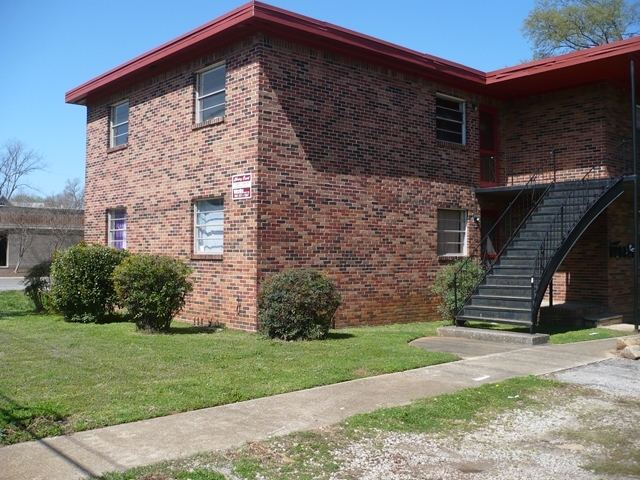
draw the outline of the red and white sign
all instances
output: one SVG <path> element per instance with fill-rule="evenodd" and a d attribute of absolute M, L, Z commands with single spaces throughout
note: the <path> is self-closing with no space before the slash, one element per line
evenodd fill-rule
<path fill-rule="evenodd" d="M 232 177 L 232 199 L 234 200 L 247 199 L 251 198 L 252 190 L 252 174 L 251 173 L 247 174 L 241 175 L 236 175 Z"/>

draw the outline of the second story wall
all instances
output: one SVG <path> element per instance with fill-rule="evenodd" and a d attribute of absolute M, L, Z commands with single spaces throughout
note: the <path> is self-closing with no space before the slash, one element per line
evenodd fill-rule
<path fill-rule="evenodd" d="M 601 176 L 616 176 L 621 174 L 624 164 L 624 148 L 616 147 L 624 138 L 631 139 L 629 93 L 612 85 L 599 84 L 522 99 L 505 104 L 501 112 L 502 119 L 500 136 L 505 183 L 525 183 L 540 164 L 545 163 L 543 170 L 547 179 L 553 178 L 553 164 L 550 152 L 555 149 L 556 177 L 558 181 L 580 179 L 595 165 Z"/>

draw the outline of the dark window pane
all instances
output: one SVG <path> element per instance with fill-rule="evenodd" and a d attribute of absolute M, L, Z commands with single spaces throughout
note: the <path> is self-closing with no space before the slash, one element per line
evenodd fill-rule
<path fill-rule="evenodd" d="M 455 120 L 459 122 L 462 122 L 463 118 L 462 112 L 458 111 L 454 111 L 441 108 L 436 109 L 436 114 L 437 118 L 442 118 L 451 120 Z"/>
<path fill-rule="evenodd" d="M 461 102 L 451 101 L 453 100 L 448 100 L 443 98 L 437 97 L 436 100 L 436 105 L 439 106 L 454 110 L 460 111 L 461 109 Z"/>
<path fill-rule="evenodd" d="M 462 144 L 462 135 L 461 133 L 457 133 L 449 132 L 441 130 L 437 130 L 437 139 L 443 141 L 455 143 Z"/>

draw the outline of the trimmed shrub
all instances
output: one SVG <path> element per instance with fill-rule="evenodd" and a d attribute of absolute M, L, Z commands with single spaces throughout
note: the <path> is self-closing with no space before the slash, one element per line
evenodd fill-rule
<path fill-rule="evenodd" d="M 341 297 L 334 284 L 326 273 L 308 269 L 294 269 L 275 274 L 262 282 L 258 299 L 258 309 L 259 331 L 268 337 L 286 340 L 307 340 L 324 338 L 332 324 L 334 315 L 341 303 Z"/>
<path fill-rule="evenodd" d="M 429 287 L 429 291 L 433 294 L 439 296 L 439 303 L 436 309 L 443 319 L 453 321 L 456 313 L 462 306 L 464 301 L 472 292 L 484 273 L 481 262 L 476 260 L 470 260 L 458 275 L 458 279 L 457 306 L 455 301 L 454 284 L 454 275 L 462 265 L 466 259 L 461 259 L 453 262 L 442 269 L 436 277 L 435 282 Z"/>
<path fill-rule="evenodd" d="M 184 307 L 186 295 L 194 288 L 188 278 L 192 271 L 186 264 L 179 260 L 168 256 L 144 254 L 130 256 L 114 269 L 113 276 L 114 284 L 121 306 L 127 310 L 139 329 L 155 332 L 168 332 L 171 321 Z"/>
<path fill-rule="evenodd" d="M 108 314 L 113 313 L 117 300 L 111 276 L 116 266 L 129 254 L 125 251 L 99 245 L 88 245 L 83 242 L 75 246 L 55 252 L 51 270 L 51 299 L 54 308 L 62 313 L 68 321 L 95 322 L 104 320 Z"/>
<path fill-rule="evenodd" d="M 29 269 L 25 277 L 23 282 L 25 285 L 24 293 L 33 301 L 36 312 L 43 312 L 46 308 L 45 306 L 48 302 L 48 293 L 50 286 L 50 274 L 52 262 L 51 260 L 46 260 L 37 264 Z"/>

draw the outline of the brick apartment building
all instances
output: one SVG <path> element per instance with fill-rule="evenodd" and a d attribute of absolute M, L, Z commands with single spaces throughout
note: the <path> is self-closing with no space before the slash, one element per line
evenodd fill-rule
<path fill-rule="evenodd" d="M 554 302 L 588 302 L 607 312 L 629 312 L 633 305 L 633 263 L 625 246 L 633 244 L 631 183 L 619 176 L 629 171 L 631 127 L 629 60 L 640 51 L 639 38 L 486 73 L 261 3 L 252 2 L 126 63 L 66 93 L 67 103 L 87 106 L 87 138 L 85 240 L 134 251 L 168 254 L 186 260 L 194 270 L 195 289 L 182 316 L 222 321 L 232 328 L 256 329 L 256 300 L 260 279 L 287 268 L 311 267 L 327 271 L 339 286 L 344 299 L 336 320 L 338 326 L 392 323 L 435 318 L 435 300 L 428 290 L 441 268 L 454 259 L 474 254 L 475 245 L 488 233 L 479 252 L 505 271 L 507 258 L 518 259 L 517 252 L 499 252 L 510 241 L 500 216 L 510 203 L 525 205 L 524 198 L 549 199 L 551 190 L 574 192 L 570 181 L 608 179 L 588 217 L 576 222 L 573 236 L 540 273 L 534 313 L 553 273 Z M 507 278 L 498 292 L 516 286 L 519 281 Z M 489 313 L 467 312 L 468 317 L 492 317 Z M 520 274 L 529 286 L 528 266 Z M 512 297 L 526 298 L 521 288 Z M 552 217 L 536 216 L 552 225 Z"/>

